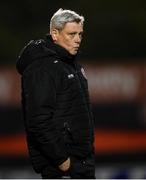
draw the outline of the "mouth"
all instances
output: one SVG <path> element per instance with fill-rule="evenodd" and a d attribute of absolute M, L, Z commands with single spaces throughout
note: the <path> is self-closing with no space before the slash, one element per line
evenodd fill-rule
<path fill-rule="evenodd" d="M 75 50 L 78 50 L 80 48 L 78 47 L 74 47 Z"/>

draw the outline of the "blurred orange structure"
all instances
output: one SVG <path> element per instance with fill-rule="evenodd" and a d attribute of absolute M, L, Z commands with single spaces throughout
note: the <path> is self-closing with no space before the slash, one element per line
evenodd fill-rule
<path fill-rule="evenodd" d="M 96 129 L 95 136 L 95 152 L 98 153 L 102 154 L 111 153 L 122 153 L 137 152 L 146 151 L 146 132 L 137 131 L 133 130 L 134 131 L 129 131 L 107 130 L 109 129 L 104 130 L 100 129 Z M 18 135 L 2 137 L 0 137 L 0 156 L 27 156 L 28 154 L 27 150 L 27 146 L 25 136 L 25 134 L 18 134 Z"/>

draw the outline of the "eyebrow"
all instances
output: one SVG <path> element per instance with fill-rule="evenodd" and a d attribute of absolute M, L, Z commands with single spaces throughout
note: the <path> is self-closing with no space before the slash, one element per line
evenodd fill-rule
<path fill-rule="evenodd" d="M 67 34 L 78 34 L 76 33 L 80 34 L 83 34 L 83 31 L 79 32 L 79 33 L 75 31 L 74 32 L 70 32 Z"/>

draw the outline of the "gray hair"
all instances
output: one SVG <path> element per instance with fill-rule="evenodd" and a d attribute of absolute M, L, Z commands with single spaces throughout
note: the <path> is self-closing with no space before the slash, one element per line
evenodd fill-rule
<path fill-rule="evenodd" d="M 74 22 L 81 23 L 83 26 L 84 21 L 84 17 L 82 16 L 81 16 L 75 12 L 70 10 L 64 10 L 61 8 L 56 12 L 55 12 L 50 21 L 50 32 L 51 34 L 51 30 L 55 28 L 55 29 L 62 30 L 64 27 L 66 23 L 70 22 Z"/>

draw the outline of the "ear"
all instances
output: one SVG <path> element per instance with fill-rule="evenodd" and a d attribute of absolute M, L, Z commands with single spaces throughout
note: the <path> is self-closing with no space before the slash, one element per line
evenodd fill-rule
<path fill-rule="evenodd" d="M 53 29 L 51 33 L 52 38 L 54 42 L 58 40 L 58 36 L 59 32 L 57 29 Z"/>

